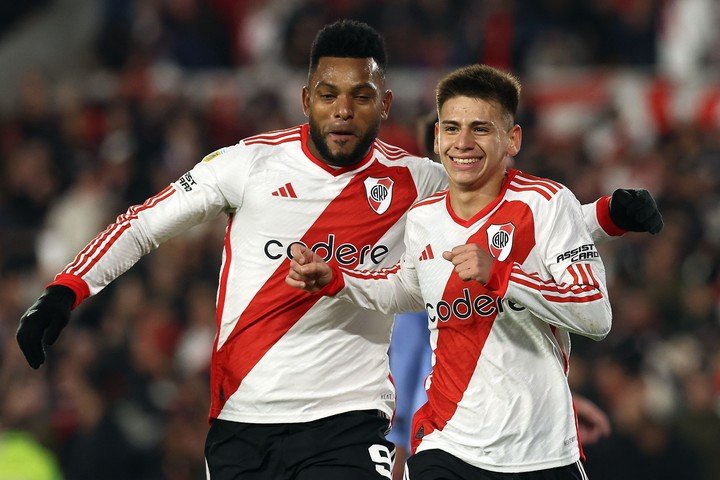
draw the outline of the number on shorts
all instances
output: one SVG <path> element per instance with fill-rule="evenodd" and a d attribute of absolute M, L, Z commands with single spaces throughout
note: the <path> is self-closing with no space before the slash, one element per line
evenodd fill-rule
<path fill-rule="evenodd" d="M 368 449 L 372 462 L 376 464 L 375 467 L 377 472 L 381 475 L 390 479 L 392 479 L 392 458 L 390 450 L 385 445 L 377 444 L 373 444 Z"/>

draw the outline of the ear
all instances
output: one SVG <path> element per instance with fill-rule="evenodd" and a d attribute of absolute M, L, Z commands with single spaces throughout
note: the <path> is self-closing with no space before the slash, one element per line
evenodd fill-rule
<path fill-rule="evenodd" d="M 434 153 L 439 156 L 440 155 L 440 151 L 438 138 L 439 132 L 439 122 L 436 122 L 434 128 L 434 142 L 433 140 L 434 146 Z"/>
<path fill-rule="evenodd" d="M 519 152 L 521 147 L 522 139 L 522 130 L 520 126 L 516 124 L 511 129 L 509 133 L 509 142 L 507 148 L 507 153 L 512 157 L 516 156 Z"/>
<path fill-rule="evenodd" d="M 392 90 L 387 90 L 383 96 L 382 101 L 381 114 L 381 118 L 384 122 L 389 117 L 389 113 L 393 98 Z"/>
<path fill-rule="evenodd" d="M 302 100 L 303 112 L 306 117 L 309 117 L 310 111 L 310 94 L 309 90 L 307 86 L 303 86 L 302 93 Z"/>

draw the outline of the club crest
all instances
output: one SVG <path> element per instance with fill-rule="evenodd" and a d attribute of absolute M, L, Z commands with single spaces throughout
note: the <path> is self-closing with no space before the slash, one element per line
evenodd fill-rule
<path fill-rule="evenodd" d="M 488 244 L 490 252 L 498 261 L 503 261 L 507 259 L 512 249 L 515 226 L 511 223 L 507 223 L 500 225 L 492 225 L 488 227 L 487 232 Z"/>
<path fill-rule="evenodd" d="M 392 189 L 394 182 L 390 177 L 379 178 L 367 177 L 364 181 L 367 199 L 370 206 L 377 214 L 382 214 L 389 209 L 392 199 Z"/>

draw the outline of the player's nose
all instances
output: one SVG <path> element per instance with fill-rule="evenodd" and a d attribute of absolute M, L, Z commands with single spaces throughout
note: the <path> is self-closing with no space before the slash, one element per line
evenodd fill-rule
<path fill-rule="evenodd" d="M 348 95 L 338 95 L 335 104 L 335 114 L 336 118 L 346 120 L 353 117 L 353 113 L 352 102 Z"/>
<path fill-rule="evenodd" d="M 459 149 L 464 150 L 472 149 L 475 143 L 474 138 L 470 129 L 462 128 L 458 134 L 455 139 L 454 146 Z"/>

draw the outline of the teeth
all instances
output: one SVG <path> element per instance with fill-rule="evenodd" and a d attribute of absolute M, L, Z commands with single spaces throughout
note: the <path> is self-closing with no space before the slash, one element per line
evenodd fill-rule
<path fill-rule="evenodd" d="M 453 161 L 460 164 L 470 164 L 475 163 L 479 161 L 479 158 L 453 158 Z"/>

